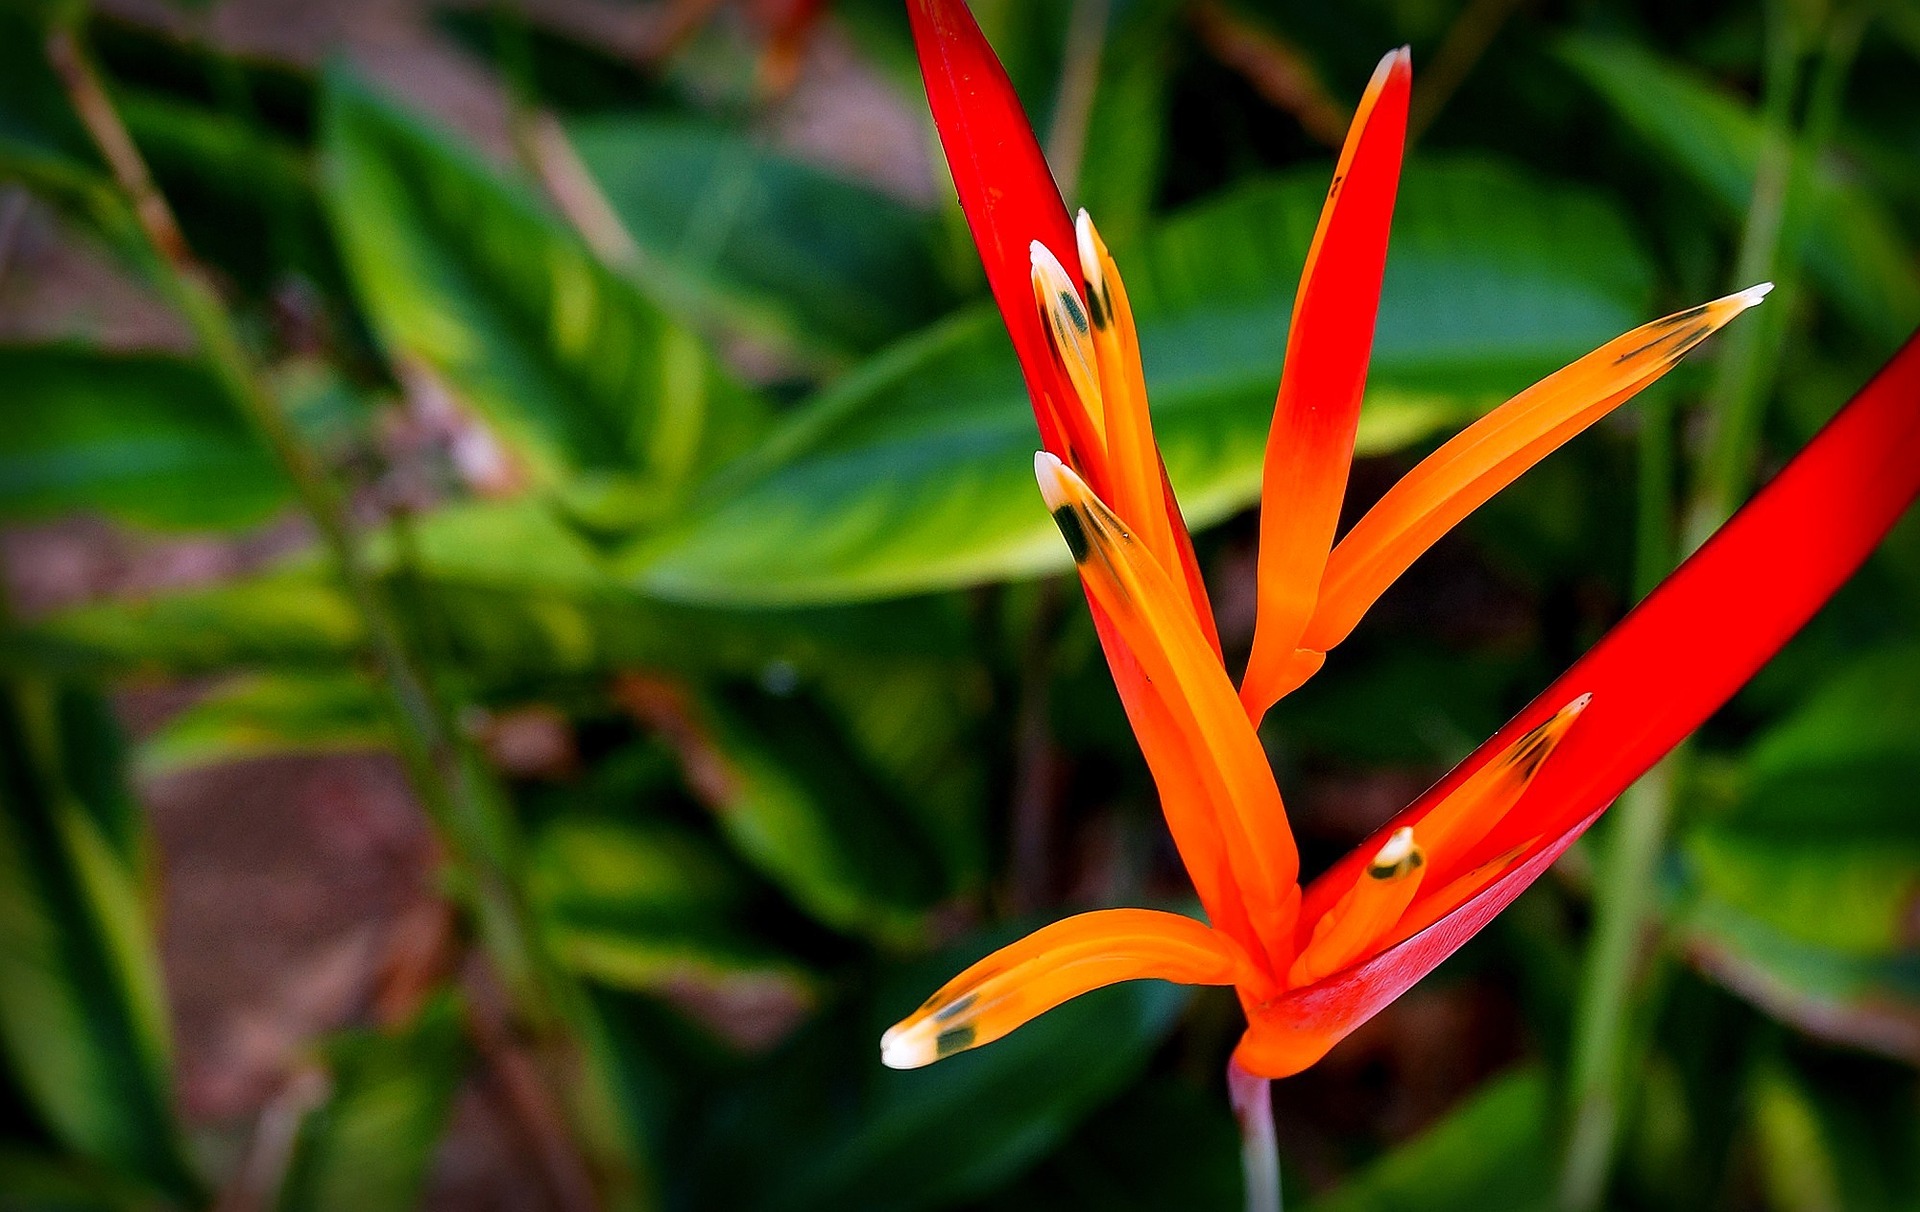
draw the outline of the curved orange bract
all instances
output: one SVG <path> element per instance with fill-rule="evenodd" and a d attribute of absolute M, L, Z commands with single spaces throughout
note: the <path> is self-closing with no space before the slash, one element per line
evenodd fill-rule
<path fill-rule="evenodd" d="M 910 1067 L 989 1041 L 1066 998 L 1108 982 L 1144 977 L 1235 986 L 1249 1021 L 1235 1061 L 1253 1076 L 1280 1077 L 1307 1067 L 1478 931 L 1564 851 L 1622 789 L 1722 704 L 1847 578 L 1920 490 L 1920 337 L 1751 504 L 1514 721 L 1370 839 L 1302 890 L 1294 842 L 1255 728 L 1266 707 L 1315 674 L 1380 593 L 1451 527 L 1553 450 L 1666 373 L 1686 353 L 1766 294 L 1763 286 L 1669 316 L 1623 335 L 1491 411 L 1423 462 L 1333 545 L 1365 377 L 1400 163 L 1412 69 L 1404 48 L 1385 57 L 1358 107 L 1299 286 L 1263 480 L 1258 623 L 1250 666 L 1237 692 L 1222 661 L 1204 586 L 1154 442 L 1134 323 L 1118 268 L 1085 214 L 1071 225 L 1006 80 L 961 0 L 910 0 L 914 31 L 934 114 L 975 239 L 1025 372 L 1046 451 L 1035 463 L 1041 491 L 1074 557 L 1116 685 L 1159 789 L 1170 829 L 1212 925 L 1149 910 L 1110 910 L 1058 922 L 980 961 L 888 1034 L 885 1060 Z"/>

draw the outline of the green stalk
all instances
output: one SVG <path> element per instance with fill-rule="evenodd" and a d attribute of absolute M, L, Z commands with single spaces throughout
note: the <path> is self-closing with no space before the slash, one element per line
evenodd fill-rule
<path fill-rule="evenodd" d="M 1076 0 L 1071 10 L 1045 151 L 1064 197 L 1075 197 L 1096 97 L 1109 22 L 1109 0 Z"/>
<path fill-rule="evenodd" d="M 1747 495 L 1758 461 L 1765 401 L 1798 293 L 1799 270 L 1795 261 L 1781 262 L 1781 250 L 1796 243 L 1808 200 L 1792 187 L 1814 171 L 1837 125 L 1846 82 L 1872 12 L 1864 5 L 1835 13 L 1828 23 L 1797 139 L 1787 113 L 1777 112 L 1771 83 L 1766 97 L 1769 138 L 1765 145 L 1738 257 L 1735 281 L 1746 286 L 1766 278 L 1779 278 L 1770 306 L 1760 309 L 1754 324 L 1734 327 L 1704 408 L 1709 428 L 1706 455 L 1699 488 L 1688 517 L 1686 550 L 1694 550 L 1730 517 Z M 1769 81 L 1777 70 L 1788 82 L 1779 92 L 1790 92 L 1798 82 L 1797 58 L 1792 64 L 1769 64 Z"/>
<path fill-rule="evenodd" d="M 1635 1052 L 1636 1017 L 1628 1012 L 1637 989 L 1644 989 L 1637 962 L 1659 928 L 1656 871 L 1664 851 L 1688 752 L 1682 745 L 1621 796 L 1599 865 L 1594 902 L 1596 920 L 1576 1012 L 1570 1089 L 1572 1113 L 1558 1201 L 1565 1212 L 1589 1212 L 1603 1204 Z M 1706 441 L 1695 467 L 1695 484 L 1681 520 L 1680 551 L 1673 551 L 1670 496 L 1673 473 L 1671 421 L 1649 415 L 1643 435 L 1636 588 L 1642 596 L 1673 564 L 1675 554 L 1690 554 L 1730 517 L 1747 494 L 1755 473 L 1775 359 L 1792 313 L 1793 282 L 1782 281 L 1754 324 L 1736 327 L 1728 337 L 1715 379 L 1704 402 Z M 1777 2 L 1768 8 L 1769 49 L 1763 105 L 1768 130 L 1736 259 L 1735 288 L 1780 276 L 1781 250 L 1792 238 L 1800 200 L 1794 194 L 1796 151 L 1812 158 L 1822 153 L 1837 120 L 1845 79 L 1866 24 L 1864 8 L 1837 16 L 1826 33 L 1803 127 L 1796 136 L 1791 113 L 1801 80 L 1801 56 L 1787 5 Z"/>
<path fill-rule="evenodd" d="M 1560 1206 L 1570 1212 L 1588 1212 L 1601 1206 L 1616 1143 L 1624 1094 L 1630 1024 L 1628 1010 L 1648 934 L 1656 928 L 1656 869 L 1664 849 L 1673 806 L 1672 794 L 1685 753 L 1677 748 L 1626 791 L 1610 814 L 1613 818 L 1595 895 L 1596 920 L 1576 1012 L 1571 1090 L 1575 1104 L 1560 1189 Z"/>
<path fill-rule="evenodd" d="M 513 1027 L 549 1056 L 564 1061 L 580 1041 L 572 1038 L 583 1017 L 584 999 L 547 954 L 514 875 L 520 855 L 516 829 L 492 776 L 458 728 L 455 713 L 411 650 L 387 587 L 370 567 L 353 534 L 345 502 L 318 457 L 307 447 L 267 386 L 206 270 L 197 261 L 114 107 L 80 34 L 87 11 L 83 2 L 67 5 L 48 34 L 46 52 L 77 114 L 102 155 L 131 210 L 152 277 L 179 306 L 216 377 L 280 462 L 366 632 L 366 642 L 392 705 L 395 748 L 416 793 L 445 843 L 453 876 L 483 945 L 508 994 Z M 632 1205 L 634 1159 L 608 1135 L 605 1090 L 591 1080 L 527 1097 L 567 1106 L 583 1139 L 591 1142 L 602 1181 L 613 1186 L 622 1205 Z M 590 1181 L 564 1139 L 551 1140 L 556 1190 L 575 1193 L 559 1202 L 569 1209 L 590 1209 L 598 1204 Z"/>
<path fill-rule="evenodd" d="M 1628 1037 L 1627 1004 L 1655 895 L 1654 873 L 1664 844 L 1672 807 L 1671 792 L 1684 754 L 1677 749 L 1626 791 L 1612 811 L 1606 849 L 1599 862 L 1595 904 L 1596 920 L 1576 1012 L 1570 1091 L 1574 1107 L 1560 1189 L 1561 1207 L 1582 1212 L 1600 1206 L 1621 1112 L 1622 1058 Z M 1636 596 L 1644 596 L 1671 568 L 1674 561 L 1674 417 L 1668 397 L 1656 389 L 1643 403 L 1638 480 L 1638 515 L 1634 583 Z"/>
<path fill-rule="evenodd" d="M 501 945 L 493 949 L 506 978 L 533 1008 L 540 1005 L 530 963 L 499 870 L 499 830 L 472 788 L 450 716 L 407 649 L 389 601 L 353 538 L 340 494 L 264 384 L 207 272 L 199 265 L 114 108 L 73 23 L 64 23 L 49 34 L 48 54 L 76 110 L 128 198 L 150 256 L 149 270 L 182 311 L 205 359 L 233 401 L 275 455 L 313 525 L 360 620 L 394 708 L 396 749 L 431 818 L 454 843 L 454 854 L 473 865 L 474 900 L 483 934 Z"/>

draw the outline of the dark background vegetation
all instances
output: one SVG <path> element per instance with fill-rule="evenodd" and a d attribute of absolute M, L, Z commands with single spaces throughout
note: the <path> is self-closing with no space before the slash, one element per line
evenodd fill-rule
<path fill-rule="evenodd" d="M 990 945 L 1077 907 L 1190 903 L 1147 778 L 1028 473 L 1036 434 L 940 166 L 896 0 L 837 0 L 810 26 L 800 4 L 113 0 L 94 9 L 6 0 L 0 18 L 0 482 L 7 626 L 0 652 L 0 1205 L 9 1208 L 1233 1208 L 1238 1147 L 1221 1076 L 1239 1021 L 1229 994 L 1137 984 L 1086 996 L 984 1050 L 903 1075 L 878 1066 L 879 1031 Z M 1610 3 L 1586 0 L 1373 0 L 1336 6 L 1229 0 L 990 0 L 975 6 L 1021 89 L 1070 200 L 1094 209 L 1138 300 L 1161 440 L 1199 535 L 1232 664 L 1250 642 L 1256 471 L 1297 275 L 1349 109 L 1383 50 L 1412 44 L 1415 122 L 1350 505 L 1363 505 L 1462 421 L 1635 323 L 1767 278 L 1780 289 L 1658 387 L 1536 470 L 1427 556 L 1264 733 L 1311 871 L 1418 793 L 1578 654 L 1820 424 L 1920 320 L 1920 9 L 1905 0 Z M 1917 1209 L 1920 1195 L 1920 525 L 1910 518 L 1832 606 L 1674 761 L 1453 962 L 1275 1096 L 1289 1199 L 1310 1209 Z"/>

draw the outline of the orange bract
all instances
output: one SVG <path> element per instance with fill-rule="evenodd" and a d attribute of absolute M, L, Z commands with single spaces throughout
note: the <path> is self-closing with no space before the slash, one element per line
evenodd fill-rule
<path fill-rule="evenodd" d="M 973 229 L 1020 353 L 1048 450 L 1035 459 L 1040 490 L 1072 553 L 1124 705 L 1159 789 L 1170 829 L 1211 923 L 1137 909 L 1086 914 L 1048 927 L 973 966 L 886 1035 L 883 1060 L 907 1068 L 992 1040 L 1063 1000 L 1101 984 L 1142 977 L 1236 986 L 1250 1023 L 1235 1061 L 1254 1076 L 1279 1077 L 1302 1069 L 1496 912 L 1598 813 L 1545 825 L 1525 801 L 1595 700 L 1590 687 L 1559 685 L 1519 731 L 1509 731 L 1362 848 L 1303 890 L 1296 847 L 1255 727 L 1268 706 L 1312 676 L 1382 591 L 1449 528 L 1536 462 L 1669 370 L 1688 351 L 1765 294 L 1764 286 L 1674 315 L 1623 335 L 1483 417 L 1413 470 L 1335 547 L 1334 540 L 1364 385 L 1404 141 L 1411 66 L 1404 48 L 1384 57 L 1359 106 L 1307 257 L 1293 313 L 1263 481 L 1258 618 L 1250 667 L 1237 691 L 1223 662 L 1203 584 L 1152 433 L 1136 329 L 1118 268 L 1084 211 L 1064 248 L 1060 208 L 1006 84 L 960 0 L 914 0 L 911 9 L 939 125 Z M 1010 198 L 1020 201 L 1029 292 L 1010 303 L 1017 228 L 1006 225 Z"/>

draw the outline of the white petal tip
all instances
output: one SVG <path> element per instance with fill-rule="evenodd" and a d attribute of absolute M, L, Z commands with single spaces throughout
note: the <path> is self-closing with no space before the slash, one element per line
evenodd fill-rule
<path fill-rule="evenodd" d="M 1100 282 L 1102 276 L 1096 244 L 1096 233 L 1089 214 L 1083 207 L 1076 217 L 1076 250 L 1080 264 L 1082 279 L 1091 286 Z"/>
<path fill-rule="evenodd" d="M 1414 833 L 1412 828 L 1403 826 L 1392 834 L 1379 850 L 1372 861 L 1374 866 L 1392 866 L 1398 864 L 1410 854 L 1414 847 Z"/>
<path fill-rule="evenodd" d="M 896 1026 L 885 1033 L 881 1041 L 881 1062 L 887 1067 L 898 1070 L 908 1070 L 924 1066 L 928 1061 L 921 1049 L 914 1047 L 911 1038 L 907 1037 L 900 1027 Z"/>
<path fill-rule="evenodd" d="M 1593 697 L 1592 691 L 1581 695 L 1570 703 L 1564 710 L 1576 715 L 1585 710 L 1591 704 Z"/>
<path fill-rule="evenodd" d="M 1774 283 L 1770 281 L 1758 284 L 1740 292 L 1734 297 L 1740 301 L 1743 307 L 1750 307 L 1757 304 L 1769 294 L 1774 288 Z"/>
<path fill-rule="evenodd" d="M 1036 239 L 1030 242 L 1030 264 L 1034 270 L 1064 276 L 1064 268 L 1056 255 L 1042 242 Z"/>
<path fill-rule="evenodd" d="M 1036 452 L 1034 459 L 1035 477 L 1049 510 L 1057 509 L 1067 501 L 1068 481 L 1067 477 L 1071 474 L 1062 461 L 1050 452 L 1043 450 Z"/>

